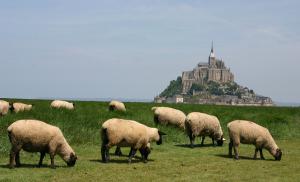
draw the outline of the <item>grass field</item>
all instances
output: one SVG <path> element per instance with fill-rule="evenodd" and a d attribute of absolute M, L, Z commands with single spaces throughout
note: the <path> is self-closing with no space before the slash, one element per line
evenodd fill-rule
<path fill-rule="evenodd" d="M 110 118 L 116 117 L 136 120 L 149 126 L 154 126 L 151 108 L 155 103 L 126 103 L 128 113 L 108 112 L 107 108 L 108 102 L 76 102 L 76 111 L 49 109 L 50 101 L 32 100 L 20 100 L 26 103 L 32 103 L 36 105 L 32 111 L 15 114 L 9 114 L 0 118 L 0 181 L 118 181 L 198 181 L 202 180 L 215 181 L 299 181 L 300 159 L 300 108 L 276 107 L 244 107 L 178 104 L 168 105 L 188 113 L 194 111 L 206 112 L 217 116 L 220 120 L 226 139 L 227 135 L 226 124 L 235 119 L 246 119 L 255 121 L 269 129 L 283 153 L 282 160 L 278 163 L 265 149 L 264 152 L 266 160 L 252 160 L 254 146 L 240 145 L 240 153 L 241 159 L 237 161 L 227 157 L 228 144 L 227 140 L 222 147 L 215 147 L 211 145 L 211 139 L 206 139 L 204 147 L 198 146 L 193 149 L 188 148 L 189 139 L 183 132 L 173 127 L 159 126 L 160 129 L 168 134 L 164 139 L 164 143 L 159 146 L 152 144 L 153 149 L 149 157 L 149 161 L 146 165 L 139 160 L 139 153 L 131 165 L 127 163 L 127 157 L 111 156 L 111 163 L 105 164 L 100 162 L 100 142 L 99 130 L 101 123 Z M 21 157 L 22 167 L 11 170 L 7 168 L 10 145 L 7 135 L 6 128 L 14 121 L 20 119 L 32 119 L 42 120 L 60 127 L 67 139 L 78 155 L 79 159 L 74 168 L 68 168 L 59 156 L 55 156 L 56 169 L 51 169 L 49 155 L 45 159 L 43 168 L 37 168 L 39 154 L 22 152 Z M 128 155 L 129 149 L 123 148 L 123 153 Z M 200 138 L 195 141 L 200 144 Z M 114 153 L 114 148 L 109 152 Z"/>

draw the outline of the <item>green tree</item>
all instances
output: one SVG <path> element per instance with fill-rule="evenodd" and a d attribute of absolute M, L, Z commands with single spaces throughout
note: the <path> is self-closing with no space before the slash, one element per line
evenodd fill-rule
<path fill-rule="evenodd" d="M 189 96 L 193 95 L 193 91 L 197 91 L 198 92 L 206 90 L 205 89 L 204 85 L 196 84 L 192 84 L 192 85 L 189 91 L 188 90 L 188 95 L 191 95 Z"/>
<path fill-rule="evenodd" d="M 168 87 L 159 95 L 162 97 L 171 97 L 177 94 L 181 94 L 182 90 L 182 79 L 180 76 L 175 80 L 170 81 L 170 83 Z"/>

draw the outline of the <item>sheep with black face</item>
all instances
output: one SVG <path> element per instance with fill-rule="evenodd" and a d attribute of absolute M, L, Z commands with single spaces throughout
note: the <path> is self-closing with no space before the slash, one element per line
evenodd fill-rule
<path fill-rule="evenodd" d="M 194 143 L 195 137 L 200 136 L 202 136 L 202 140 L 201 145 L 205 144 L 204 143 L 205 136 L 210 136 L 208 137 L 212 138 L 212 143 L 214 144 L 215 139 L 216 140 L 218 146 L 222 146 L 225 139 L 223 137 L 223 132 L 219 121 L 217 117 L 208 114 L 197 112 L 193 112 L 189 114 L 188 114 L 185 121 L 185 125 L 186 131 L 190 139 L 190 144 L 192 149 L 194 147 Z"/>
<path fill-rule="evenodd" d="M 251 144 L 255 145 L 255 149 L 254 158 L 255 160 L 257 156 L 257 152 L 260 151 L 260 155 L 261 159 L 265 159 L 264 158 L 262 151 L 263 148 L 267 149 L 271 155 L 276 159 L 274 160 L 281 160 L 282 152 L 276 144 L 273 138 L 268 129 L 257 124 L 251 121 L 241 120 L 236 120 L 227 124 L 230 139 L 229 148 L 229 156 L 232 157 L 232 148 L 234 148 L 234 152 L 235 154 L 234 158 L 239 160 L 239 156 L 238 147 L 240 143 L 247 144 Z"/>
<path fill-rule="evenodd" d="M 108 162 L 110 158 L 109 157 L 109 149 L 114 146 L 123 147 L 131 147 L 131 151 L 129 155 L 128 162 L 130 163 L 137 150 L 140 150 L 144 162 L 147 162 L 147 159 L 150 152 L 149 147 L 148 148 L 150 142 L 155 141 L 158 145 L 162 144 L 162 135 L 166 135 L 162 132 L 161 132 L 156 128 L 151 128 L 147 126 L 132 120 L 127 120 L 115 118 L 105 121 L 102 125 L 101 131 L 102 143 L 101 150 L 102 162 Z"/>
<path fill-rule="evenodd" d="M 77 158 L 75 153 L 66 140 L 59 128 L 38 120 L 18 120 L 11 124 L 7 129 L 10 142 L 11 142 L 10 161 L 10 168 L 12 168 L 16 165 L 16 166 L 20 166 L 20 158 L 19 153 L 22 149 L 28 152 L 41 152 L 40 160 L 38 165 L 41 166 L 46 153 L 50 153 L 51 163 L 51 167 L 54 168 L 54 156 L 57 154 L 66 162 L 68 166 L 74 166 L 76 162 Z"/>

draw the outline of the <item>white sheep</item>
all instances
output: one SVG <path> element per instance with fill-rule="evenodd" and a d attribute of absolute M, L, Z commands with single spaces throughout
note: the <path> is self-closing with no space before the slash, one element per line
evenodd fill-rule
<path fill-rule="evenodd" d="M 10 109 L 11 111 L 11 107 L 12 108 L 10 103 L 6 101 L 2 100 L 0 100 L 0 116 L 3 116 L 7 114 Z"/>
<path fill-rule="evenodd" d="M 18 102 L 14 103 L 12 105 L 12 110 L 16 113 L 25 111 L 29 111 L 31 110 L 33 105 L 31 104 L 26 104 Z"/>
<path fill-rule="evenodd" d="M 111 111 L 115 110 L 119 111 L 126 112 L 126 108 L 124 104 L 125 103 L 119 102 L 121 101 L 112 100 L 109 104 L 109 110 Z"/>
<path fill-rule="evenodd" d="M 18 120 L 11 124 L 7 129 L 10 142 L 11 142 L 10 161 L 10 168 L 12 168 L 16 165 L 16 166 L 20 166 L 20 158 L 19 153 L 21 149 L 22 149 L 28 152 L 40 152 L 41 156 L 38 165 L 41 166 L 46 153 L 50 153 L 51 163 L 51 167 L 54 168 L 54 156 L 57 154 L 66 162 L 68 166 L 74 166 L 76 162 L 77 158 L 76 154 L 67 142 L 59 128 L 48 124 L 38 120 Z"/>
<path fill-rule="evenodd" d="M 75 106 L 75 104 L 73 103 L 61 100 L 55 100 L 51 102 L 51 107 L 54 108 L 64 108 L 69 110 L 73 110 Z"/>
<path fill-rule="evenodd" d="M 103 162 L 109 162 L 109 149 L 114 146 L 123 147 L 131 147 L 131 151 L 129 155 L 128 162 L 130 163 L 137 150 L 139 149 L 142 155 L 143 162 L 147 162 L 147 160 L 149 153 L 148 143 L 155 141 L 159 146 L 162 142 L 162 135 L 166 135 L 162 132 L 161 132 L 156 128 L 151 128 L 147 126 L 132 120 L 127 120 L 114 118 L 106 121 L 102 124 L 101 133 L 102 141 L 101 154 Z"/>
<path fill-rule="evenodd" d="M 254 159 L 256 159 L 258 150 L 260 151 L 260 155 L 261 159 L 265 159 L 264 158 L 262 151 L 263 148 L 267 149 L 270 153 L 271 155 L 275 157 L 275 160 L 281 160 L 282 153 L 281 151 L 276 144 L 268 129 L 257 124 L 253 122 L 244 120 L 236 120 L 227 124 L 227 126 L 229 133 L 230 140 L 229 147 L 229 156 L 232 157 L 232 147 L 234 147 L 235 159 L 239 159 L 238 147 L 240 143 L 247 144 L 251 144 L 255 145 L 255 150 Z"/>
<path fill-rule="evenodd" d="M 185 128 L 185 121 L 186 115 L 181 111 L 173 108 L 167 107 L 152 107 L 152 109 L 151 109 L 154 113 L 154 121 L 157 125 L 159 123 L 161 124 L 168 125 L 168 124 L 176 126 L 184 130 Z"/>
<path fill-rule="evenodd" d="M 196 136 L 202 136 L 202 140 L 201 145 L 205 144 L 204 143 L 205 136 L 210 136 L 208 137 L 212 138 L 213 145 L 215 140 L 217 140 L 217 144 L 218 146 L 222 146 L 225 139 L 223 137 L 223 132 L 219 121 L 217 117 L 208 114 L 197 112 L 193 112 L 187 115 L 185 123 L 186 131 L 190 139 L 190 145 L 192 149 L 194 146 L 194 141 Z"/>

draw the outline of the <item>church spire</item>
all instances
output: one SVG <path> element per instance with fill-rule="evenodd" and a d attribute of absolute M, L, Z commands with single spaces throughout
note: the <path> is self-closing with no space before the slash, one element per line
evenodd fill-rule
<path fill-rule="evenodd" d="M 213 47 L 213 42 L 212 40 L 211 50 L 209 58 L 210 57 L 212 57 L 210 58 L 215 57 Z"/>

